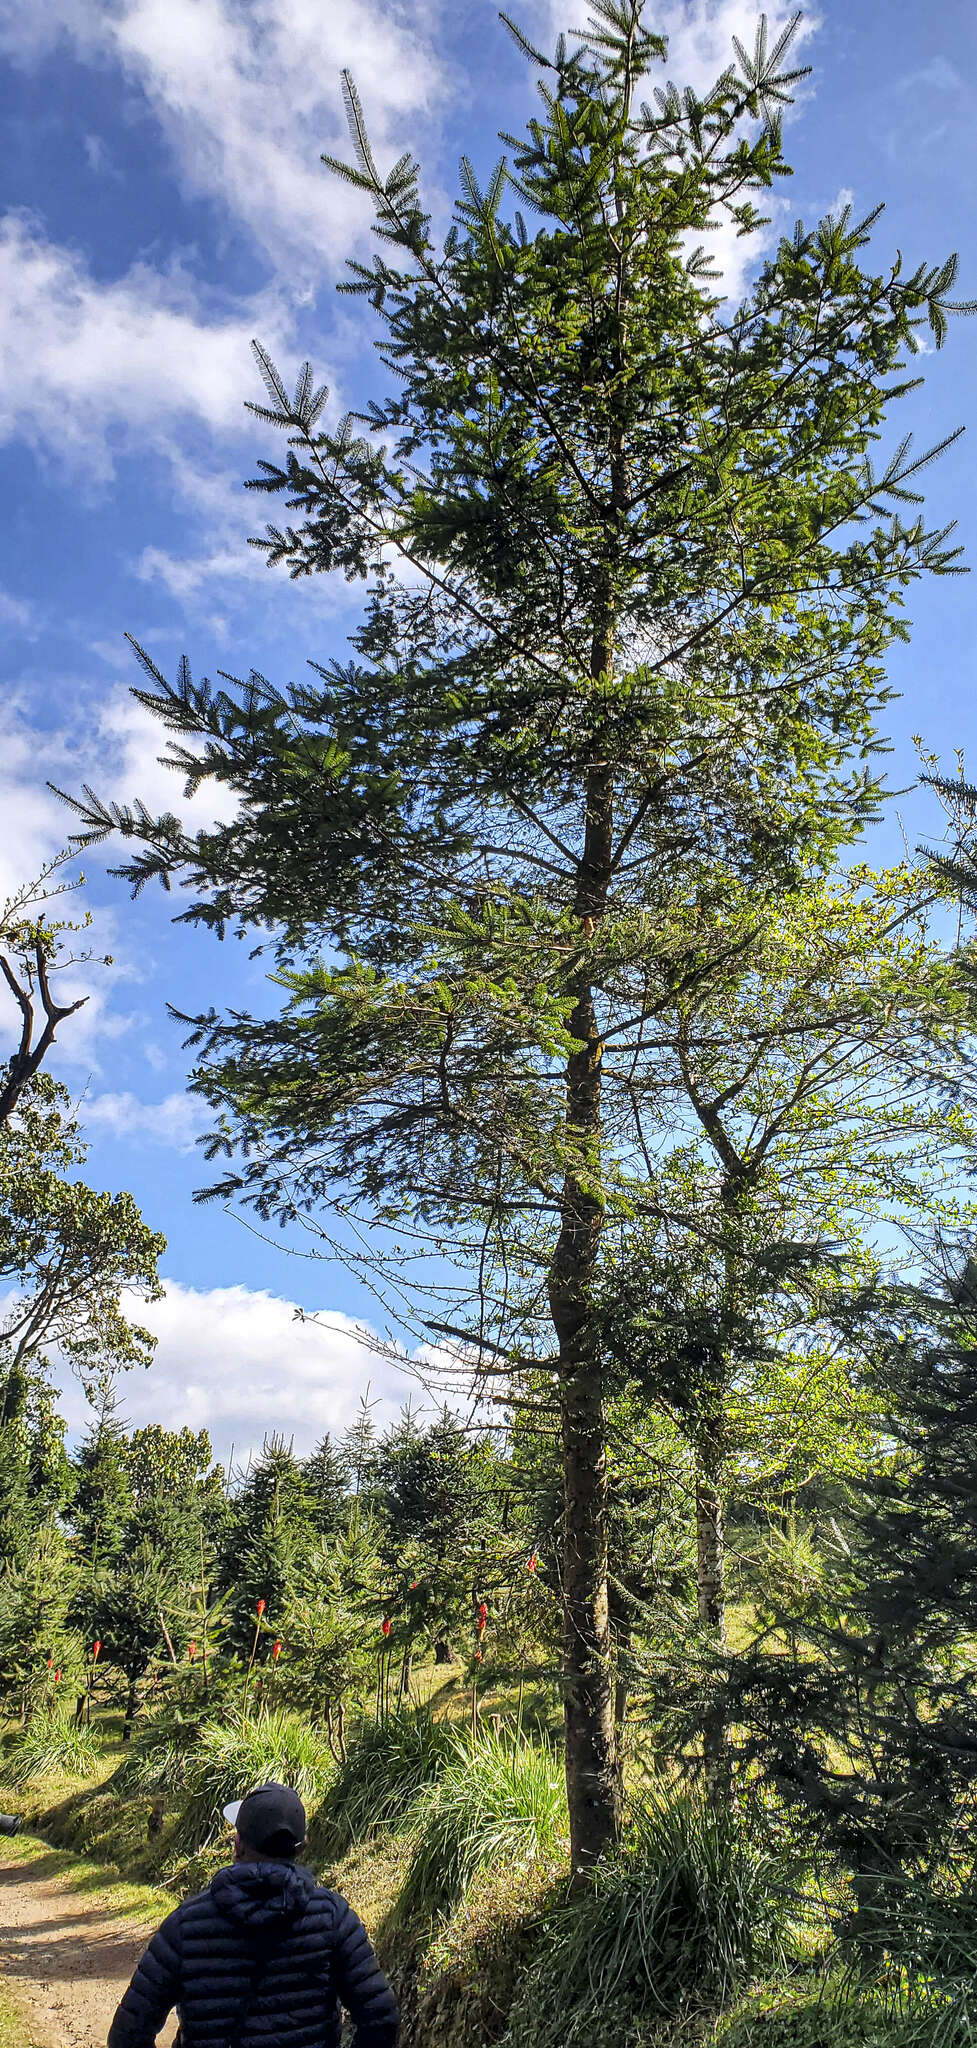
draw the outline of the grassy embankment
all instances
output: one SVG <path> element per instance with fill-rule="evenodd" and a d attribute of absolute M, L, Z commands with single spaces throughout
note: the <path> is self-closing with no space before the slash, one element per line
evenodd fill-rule
<path fill-rule="evenodd" d="M 16 1786 L 18 1743 L 13 1738 L 6 1772 L 0 1759 L 0 1800 L 46 1838 L 88 1859 L 63 1865 L 115 1915 L 157 1921 L 177 1896 L 200 1888 L 228 1854 L 219 1807 L 244 1786 L 274 1775 L 297 1784 L 311 1815 L 308 1863 L 350 1898 L 369 1926 L 402 1998 L 406 2048 L 611 2048 L 641 2048 L 647 2043 L 721 2048 L 939 2048 L 933 2029 L 907 2028 L 875 1995 L 838 1998 L 831 1967 L 831 1921 L 842 1891 L 825 1898 L 773 1828 L 765 1840 L 762 1813 L 743 1823 L 712 1818 L 700 1804 L 635 1772 L 635 1808 L 625 1853 L 584 1899 L 569 1903 L 566 1884 L 566 1808 L 559 1753 L 541 1727 L 530 1741 L 513 1726 L 488 1720 L 474 1737 L 459 1714 L 396 1716 L 378 1728 L 365 1724 L 338 1770 L 322 1735 L 292 1715 L 268 1715 L 246 1726 L 226 1712 L 218 1721 L 159 1717 L 123 1752 L 116 1723 L 98 1728 L 84 1777 L 51 1770 Z"/>

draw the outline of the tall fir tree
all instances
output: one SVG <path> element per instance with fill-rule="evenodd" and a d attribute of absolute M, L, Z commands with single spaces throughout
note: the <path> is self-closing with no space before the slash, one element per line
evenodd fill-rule
<path fill-rule="evenodd" d="M 73 1524 L 79 1547 L 92 1573 L 102 1570 L 117 1555 L 134 1502 L 127 1460 L 128 1441 L 118 1400 L 111 1386 L 102 1389 L 95 1415 L 77 1451 Z"/>
<path fill-rule="evenodd" d="M 308 365 L 293 394 L 259 349 L 269 404 L 253 409 L 289 436 L 284 463 L 262 463 L 258 488 L 285 496 L 294 519 L 261 544 L 296 576 L 335 570 L 370 586 L 353 662 L 316 664 L 313 681 L 279 692 L 258 675 L 215 691 L 183 669 L 171 686 L 144 654 L 141 699 L 168 729 L 191 789 L 212 776 L 241 799 L 232 822 L 204 832 L 85 799 L 84 830 L 143 842 L 123 873 L 190 885 L 185 918 L 271 943 L 287 1001 L 281 1016 L 197 1019 L 197 1085 L 219 1113 L 214 1149 L 240 1155 L 220 1187 L 285 1224 L 331 1211 L 385 1225 L 398 1304 L 422 1240 L 454 1254 L 459 1279 L 444 1308 L 415 1318 L 492 1372 L 547 1366 L 560 1416 L 563 1452 L 562 1579 L 567 1770 L 574 1869 L 604 1853 L 621 1815 L 608 1595 L 607 1378 L 594 1299 L 607 1217 L 640 1207 L 643 1154 L 634 1078 L 653 1090 L 658 1001 L 703 973 L 695 920 L 730 871 L 766 896 L 856 833 L 878 797 L 867 756 L 907 586 L 924 573 L 952 573 L 958 552 L 915 511 L 919 458 L 902 441 L 876 472 L 869 461 L 925 322 L 942 343 L 957 264 L 866 266 L 870 225 L 845 210 L 763 252 L 742 304 L 723 299 L 700 245 L 720 223 L 749 239 L 764 225 L 756 201 L 787 173 L 779 118 L 796 81 L 788 28 L 771 47 L 765 25 L 706 94 L 647 84 L 666 52 L 643 0 L 596 0 L 589 32 L 550 59 L 513 32 L 538 72 L 544 110 L 482 186 L 468 160 L 448 241 L 436 248 L 410 156 L 380 175 L 353 80 L 344 79 L 355 161 L 331 166 L 374 207 L 381 250 L 347 284 L 376 311 L 392 395 L 333 427 Z"/>
<path fill-rule="evenodd" d="M 233 1499 L 231 1513 L 221 1535 L 216 1572 L 217 1587 L 227 1594 L 227 1631 L 229 1644 L 246 1658 L 252 1651 L 261 1658 L 282 1623 L 292 1585 L 317 1536 L 316 1504 L 302 1465 L 290 1444 L 278 1435 L 268 1438 Z"/>

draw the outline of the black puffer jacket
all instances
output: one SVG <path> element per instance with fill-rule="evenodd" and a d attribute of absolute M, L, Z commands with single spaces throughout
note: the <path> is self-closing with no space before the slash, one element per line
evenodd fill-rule
<path fill-rule="evenodd" d="M 340 2048 L 342 2006 L 354 2020 L 357 2048 L 393 2048 L 398 2033 L 398 2009 L 360 1920 L 342 1896 L 318 1884 L 309 1870 L 280 1862 L 241 1862 L 218 1872 L 206 1892 L 183 1903 L 167 1918 L 150 1943 L 119 2006 L 109 2034 L 109 2048 L 149 2048 L 172 2007 L 179 2009 L 181 2048 Z"/>

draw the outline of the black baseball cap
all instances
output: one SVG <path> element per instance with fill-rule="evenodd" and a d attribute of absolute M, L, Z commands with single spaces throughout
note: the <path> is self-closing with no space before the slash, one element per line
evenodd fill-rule
<path fill-rule="evenodd" d="M 272 1781 L 253 1791 L 241 1800 L 227 1805 L 223 1810 L 225 1820 L 234 1827 L 248 1847 L 272 1857 L 293 1857 L 303 1846 L 307 1830 L 305 1809 L 299 1796 L 291 1789 Z"/>

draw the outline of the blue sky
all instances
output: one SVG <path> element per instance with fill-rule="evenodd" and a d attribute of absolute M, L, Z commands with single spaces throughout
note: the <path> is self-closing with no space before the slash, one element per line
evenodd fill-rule
<path fill-rule="evenodd" d="M 342 407 L 360 400 L 376 379 L 367 314 L 332 290 L 346 255 L 367 246 L 369 221 L 361 201 L 319 168 L 319 151 L 345 147 L 338 70 L 354 70 L 381 160 L 415 150 L 435 214 L 445 215 L 462 149 L 484 166 L 494 159 L 498 127 L 518 127 L 533 108 L 532 80 L 487 0 L 393 5 L 390 0 L 33 0 L 0 0 L 0 486 L 4 510 L 0 581 L 5 743 L 0 764 L 0 896 L 31 872 L 65 835 L 64 815 L 45 791 L 45 777 L 175 807 L 180 785 L 156 765 L 157 735 L 126 693 L 134 672 L 122 634 L 132 631 L 168 671 L 185 650 L 197 671 L 262 669 L 278 682 L 300 675 L 305 659 L 341 654 L 353 612 L 343 584 L 292 585 L 245 546 L 262 508 L 240 488 L 267 442 L 243 401 L 260 395 L 247 344 L 257 334 L 291 373 L 308 353 Z M 351 1318 L 377 1319 L 375 1307 L 339 1267 L 309 1265 L 190 1199 L 202 1176 L 179 1036 L 164 1009 L 262 996 L 242 949 L 171 928 L 172 905 L 159 895 L 131 904 L 97 859 L 87 869 L 98 942 L 116 964 L 92 978 L 88 1008 L 65 1031 L 59 1071 L 83 1101 L 95 1182 L 130 1187 L 169 1243 L 158 1363 L 145 1383 L 124 1389 L 130 1413 L 207 1421 L 221 1444 L 259 1441 L 265 1427 L 286 1426 L 302 1445 L 348 1416 L 368 1378 L 388 1408 L 409 1389 L 353 1341 Z M 977 13 L 970 0 L 936 0 L 925 12 L 895 0 L 826 0 L 805 18 L 803 52 L 815 71 L 787 130 L 795 175 L 776 226 L 819 215 L 848 197 L 859 211 L 887 202 L 876 236 L 880 264 L 898 245 L 910 264 L 960 250 L 962 295 L 977 295 L 977 250 L 972 233 L 977 163 Z M 977 582 L 942 581 L 912 594 L 913 644 L 892 657 L 892 782 L 913 781 L 913 732 L 946 757 L 973 746 Z M 927 512 L 939 523 L 955 517 L 971 560 L 977 552 L 977 492 L 973 471 L 977 321 L 956 324 L 945 352 L 925 357 L 926 389 L 903 409 L 920 445 L 967 421 L 971 432 L 930 475 Z M 668 75 L 701 86 L 725 65 L 733 33 L 750 41 L 756 11 L 747 0 L 664 0 L 655 19 L 672 37 Z M 580 19 L 562 5 L 533 0 L 518 17 L 542 39 Z M 928 823 L 926 802 L 910 796 L 902 807 L 912 837 Z M 291 1305 L 328 1312 L 327 1330 L 294 1325 Z M 895 817 L 880 850 L 899 852 Z"/>

